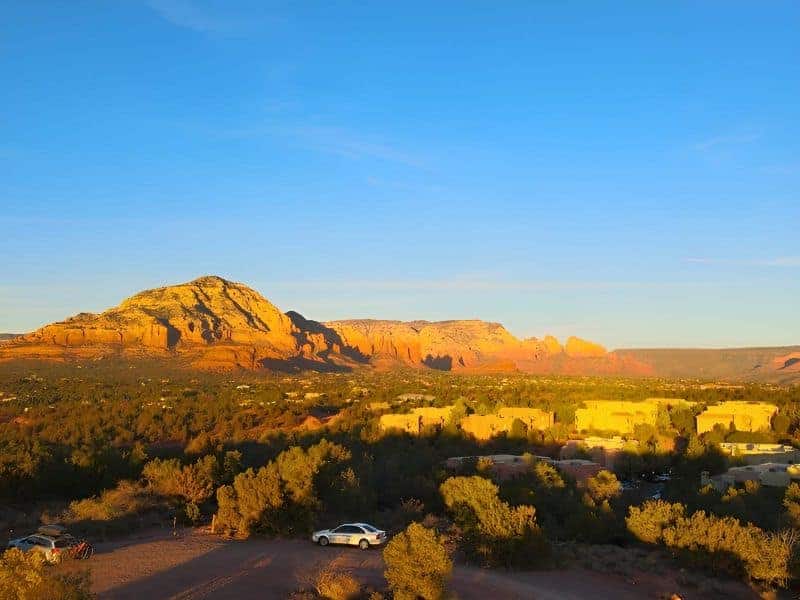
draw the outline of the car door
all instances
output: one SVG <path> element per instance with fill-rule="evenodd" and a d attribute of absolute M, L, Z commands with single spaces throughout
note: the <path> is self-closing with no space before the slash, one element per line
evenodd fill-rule
<path fill-rule="evenodd" d="M 346 543 L 350 545 L 357 545 L 364 536 L 364 532 L 360 527 L 356 526 L 348 526 L 348 538 Z"/>
<path fill-rule="evenodd" d="M 329 541 L 334 544 L 339 544 L 346 543 L 347 534 L 345 533 L 346 526 L 339 526 L 339 527 L 332 529 Z"/>
<path fill-rule="evenodd" d="M 341 544 L 350 544 L 351 537 L 354 533 L 355 527 L 350 525 L 343 525 L 336 529 L 336 543 Z"/>

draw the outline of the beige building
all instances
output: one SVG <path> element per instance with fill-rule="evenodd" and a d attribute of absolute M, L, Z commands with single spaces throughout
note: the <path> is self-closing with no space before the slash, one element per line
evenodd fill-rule
<path fill-rule="evenodd" d="M 554 413 L 534 408 L 526 408 L 504 407 L 499 410 L 497 414 L 483 415 L 472 414 L 465 417 L 461 420 L 460 425 L 463 432 L 474 437 L 479 440 L 487 440 L 501 434 L 510 432 L 514 421 L 519 420 L 524 423 L 529 430 L 534 429 L 542 430 L 552 426 L 554 422 Z"/>
<path fill-rule="evenodd" d="M 727 428 L 732 426 L 738 431 L 746 431 L 753 432 L 761 430 L 770 430 L 772 417 L 777 413 L 777 407 L 771 404 L 755 402 L 735 401 L 730 401 L 711 406 L 696 417 L 697 432 L 701 434 L 712 430 L 717 424 Z"/>
<path fill-rule="evenodd" d="M 382 431 L 397 430 L 403 431 L 417 435 L 421 433 L 425 428 L 432 427 L 444 427 L 447 423 L 454 407 L 451 405 L 444 407 L 422 407 L 413 409 L 410 413 L 404 414 L 385 414 L 380 416 L 379 422 L 379 426 Z"/>
<path fill-rule="evenodd" d="M 562 460 L 575 458 L 583 451 L 587 452 L 593 461 L 609 469 L 613 469 L 617 458 L 626 450 L 637 451 L 636 442 L 629 441 L 619 436 L 608 438 L 590 436 L 583 439 L 568 440 L 564 446 L 560 449 L 560 457 Z"/>
<path fill-rule="evenodd" d="M 755 481 L 764 486 L 771 487 L 787 487 L 791 482 L 800 480 L 800 464 L 771 463 L 760 464 L 729 468 L 725 473 L 709 477 L 708 473 L 704 471 L 701 475 L 701 485 L 711 485 L 718 490 L 723 492 L 729 487 L 748 481 Z"/>
<path fill-rule="evenodd" d="M 537 408 L 521 407 L 501 407 L 498 412 L 498 416 L 511 422 L 518 418 L 521 421 L 530 429 L 543 430 L 553 426 L 554 422 L 554 413 Z"/>
<path fill-rule="evenodd" d="M 642 402 L 597 400 L 595 401 L 585 401 L 585 408 L 578 408 L 575 413 L 575 426 L 578 431 L 596 430 L 607 431 L 613 431 L 623 434 L 633 433 L 635 427 L 640 424 L 656 426 L 659 410 L 662 405 L 660 402 L 651 400 Z"/>
<path fill-rule="evenodd" d="M 800 462 L 800 450 L 792 446 L 779 444 L 736 442 L 724 442 L 719 444 L 721 451 L 731 457 L 740 459 L 745 463 L 749 465 L 754 465 L 772 462 L 779 463 L 793 463 Z"/>

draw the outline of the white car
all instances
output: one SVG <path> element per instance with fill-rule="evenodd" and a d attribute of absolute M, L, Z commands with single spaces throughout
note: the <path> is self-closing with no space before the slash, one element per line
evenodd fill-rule
<path fill-rule="evenodd" d="M 329 544 L 342 544 L 358 546 L 360 549 L 365 550 L 372 546 L 376 546 L 384 544 L 387 540 L 386 532 L 366 523 L 350 523 L 343 524 L 335 528 L 317 531 L 312 534 L 312 541 L 322 546 L 326 546 Z"/>
<path fill-rule="evenodd" d="M 72 536 L 63 536 L 57 537 L 40 534 L 34 534 L 28 536 L 11 540 L 7 543 L 9 548 L 18 548 L 24 552 L 31 551 L 41 552 L 44 556 L 46 561 L 50 563 L 57 563 L 61 561 L 62 557 L 62 553 L 68 553 L 70 548 L 78 543 Z"/>

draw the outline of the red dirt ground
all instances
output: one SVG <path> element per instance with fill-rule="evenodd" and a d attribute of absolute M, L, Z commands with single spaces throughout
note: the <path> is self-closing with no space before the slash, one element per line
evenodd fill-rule
<path fill-rule="evenodd" d="M 94 590 L 100 599 L 139 600 L 171 599 L 176 600 L 223 599 L 285 599 L 291 592 L 308 587 L 311 576 L 322 566 L 334 560 L 362 582 L 379 589 L 385 585 L 381 552 L 377 550 L 362 551 L 346 547 L 319 547 L 303 540 L 263 540 L 232 541 L 198 530 L 186 529 L 175 539 L 168 530 L 149 531 L 121 540 L 96 544 L 96 555 L 89 562 L 76 562 L 59 567 L 67 570 L 91 567 Z M 461 600 L 508 599 L 565 600 L 593 599 L 638 600 L 644 598 L 662 598 L 675 591 L 682 592 L 685 599 L 701 598 L 697 591 L 685 590 L 675 583 L 674 575 L 643 573 L 633 581 L 629 578 L 579 569 L 526 572 L 510 572 L 457 565 L 454 570 L 451 586 Z M 755 598 L 743 586 L 731 598 Z"/>

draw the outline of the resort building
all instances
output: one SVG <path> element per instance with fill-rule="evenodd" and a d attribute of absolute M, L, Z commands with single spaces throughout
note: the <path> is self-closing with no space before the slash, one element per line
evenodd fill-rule
<path fill-rule="evenodd" d="M 800 462 L 800 450 L 792 446 L 780 444 L 737 442 L 723 442 L 718 445 L 722 452 L 734 458 L 740 459 L 745 463 L 749 465 L 754 465 L 772 462 L 779 463 L 791 463 Z"/>
<path fill-rule="evenodd" d="M 627 440 L 619 436 L 608 438 L 590 436 L 583 439 L 568 440 L 560 450 L 560 459 L 571 459 L 586 453 L 590 456 L 593 461 L 608 469 L 613 470 L 617 458 L 626 450 L 637 451 L 636 442 Z"/>
<path fill-rule="evenodd" d="M 697 433 L 700 434 L 713 430 L 716 425 L 720 425 L 726 429 L 732 427 L 739 431 L 755 432 L 761 430 L 770 430 L 772 417 L 777 413 L 777 406 L 770 404 L 757 402 L 730 401 L 711 406 L 696 417 Z"/>
<path fill-rule="evenodd" d="M 434 427 L 443 428 L 447 423 L 453 410 L 454 406 L 450 405 L 445 407 L 422 407 L 413 409 L 410 413 L 404 414 L 384 414 L 380 416 L 379 426 L 382 431 L 394 430 L 398 430 L 417 435 L 423 432 L 426 427 Z"/>
<path fill-rule="evenodd" d="M 585 401 L 585 408 L 578 408 L 575 412 L 575 425 L 577 431 L 597 430 L 602 431 L 613 431 L 623 434 L 632 433 L 637 425 L 642 424 L 656 426 L 660 404 L 656 402 L 642 402 L 597 400 L 595 401 Z"/>
<path fill-rule="evenodd" d="M 791 482 L 800 480 L 800 464 L 770 463 L 733 467 L 721 475 L 709 476 L 705 470 L 701 475 L 701 485 L 711 485 L 716 489 L 723 492 L 729 487 L 748 481 L 755 481 L 764 486 L 773 487 L 787 487 Z"/>
<path fill-rule="evenodd" d="M 554 413 L 535 408 L 520 408 L 504 407 L 499 410 L 497 414 L 483 415 L 472 414 L 463 418 L 460 423 L 463 432 L 472 436 L 479 440 L 487 440 L 498 435 L 511 432 L 514 421 L 518 420 L 522 422 L 528 430 L 534 429 L 541 430 L 552 426 L 554 422 Z"/>

